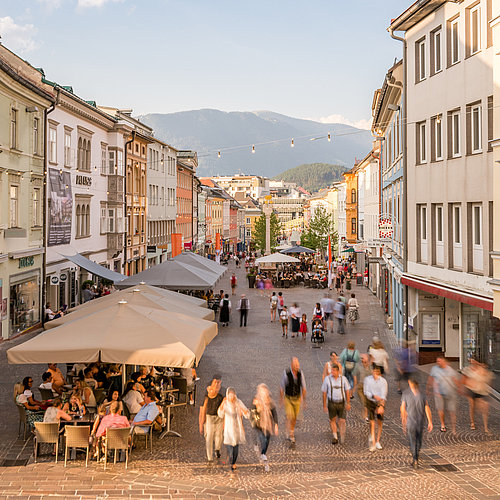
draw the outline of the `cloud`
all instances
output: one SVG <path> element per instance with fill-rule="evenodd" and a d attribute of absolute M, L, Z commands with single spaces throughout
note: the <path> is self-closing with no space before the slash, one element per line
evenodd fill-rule
<path fill-rule="evenodd" d="M 87 8 L 98 7 L 98 8 L 103 6 L 107 3 L 115 3 L 125 1 L 123 0 L 78 0 L 78 7 L 81 8 Z"/>
<path fill-rule="evenodd" d="M 332 114 L 325 117 L 321 117 L 315 120 L 321 123 L 337 123 L 344 124 L 358 128 L 370 130 L 372 121 L 371 119 L 364 119 L 353 121 L 339 114 Z"/>
<path fill-rule="evenodd" d="M 5 17 L 0 17 L 0 35 L 2 38 L 2 42 L 9 48 L 15 51 L 24 52 L 28 52 L 34 50 L 38 45 L 34 38 L 37 30 L 33 24 L 24 24 L 26 25 L 16 24 L 15 21 L 9 16 Z"/>

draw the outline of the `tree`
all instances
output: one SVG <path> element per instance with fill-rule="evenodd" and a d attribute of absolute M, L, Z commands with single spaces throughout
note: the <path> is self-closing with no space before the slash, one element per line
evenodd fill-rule
<path fill-rule="evenodd" d="M 256 245 L 260 250 L 265 251 L 266 245 L 266 218 L 263 213 L 260 218 L 256 220 L 253 235 L 253 239 Z M 273 251 L 277 245 L 277 241 L 282 232 L 282 228 L 281 223 L 277 215 L 273 212 L 270 216 L 270 237 L 271 251 Z"/>
<path fill-rule="evenodd" d="M 323 206 L 316 207 L 316 209 L 312 218 L 309 223 L 309 227 L 301 234 L 301 244 L 306 247 L 319 250 L 324 254 L 328 248 L 328 238 L 330 235 L 332 249 L 337 248 L 338 238 L 338 234 L 334 228 L 334 223 L 333 214 L 328 214 Z"/>

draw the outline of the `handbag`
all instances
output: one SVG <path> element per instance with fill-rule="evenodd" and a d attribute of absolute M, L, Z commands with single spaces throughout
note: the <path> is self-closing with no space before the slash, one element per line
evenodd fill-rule
<path fill-rule="evenodd" d="M 260 423 L 260 415 L 257 410 L 258 409 L 252 409 L 250 412 L 250 423 L 252 428 L 256 428 L 259 427 Z"/>

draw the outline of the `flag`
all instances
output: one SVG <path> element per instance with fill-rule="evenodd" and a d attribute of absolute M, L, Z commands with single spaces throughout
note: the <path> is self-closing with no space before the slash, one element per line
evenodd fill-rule
<path fill-rule="evenodd" d="M 332 260 L 331 243 L 331 239 L 329 234 L 328 239 L 328 288 L 331 288 L 332 282 Z"/>
<path fill-rule="evenodd" d="M 216 255 L 215 260 L 217 264 L 220 264 L 221 250 L 221 235 L 218 231 L 216 234 L 216 244 L 215 242 Z"/>

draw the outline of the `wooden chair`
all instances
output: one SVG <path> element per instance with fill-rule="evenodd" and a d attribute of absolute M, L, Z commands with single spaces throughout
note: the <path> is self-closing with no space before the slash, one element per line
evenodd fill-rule
<path fill-rule="evenodd" d="M 39 444 L 44 443 L 51 444 L 55 444 L 55 462 L 57 463 L 58 458 L 59 442 L 59 422 L 52 423 L 44 422 L 35 422 L 34 441 L 34 461 L 37 461 L 38 450 Z"/>
<path fill-rule="evenodd" d="M 54 396 L 52 390 L 49 389 L 39 388 L 39 390 L 41 397 L 42 401 L 45 401 L 54 399 Z"/>
<path fill-rule="evenodd" d="M 88 467 L 89 448 L 90 426 L 79 426 L 65 425 L 65 439 L 66 437 L 65 446 L 65 468 L 66 466 L 67 462 L 68 448 L 81 448 L 86 450 L 86 467 Z"/>
<path fill-rule="evenodd" d="M 125 466 L 126 470 L 128 467 L 128 462 L 130 443 L 130 427 L 125 428 L 108 428 L 104 437 L 103 435 L 104 451 L 104 469 L 106 471 L 108 450 L 114 450 L 114 464 L 116 464 L 117 450 L 125 450 L 126 457 Z"/>

